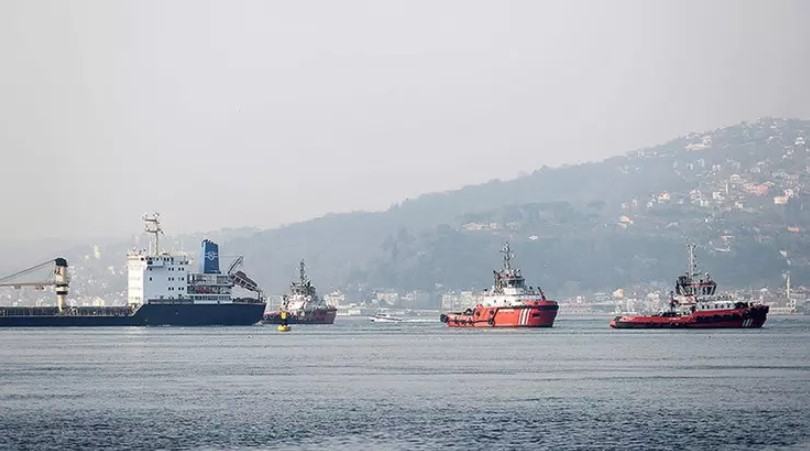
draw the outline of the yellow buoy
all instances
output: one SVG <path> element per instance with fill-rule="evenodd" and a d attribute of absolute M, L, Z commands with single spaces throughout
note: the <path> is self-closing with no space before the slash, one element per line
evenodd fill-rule
<path fill-rule="evenodd" d="M 282 310 L 280 314 L 280 315 L 282 322 L 281 324 L 277 326 L 277 331 L 282 332 L 289 332 L 291 329 L 287 321 L 288 316 L 287 312 Z"/>

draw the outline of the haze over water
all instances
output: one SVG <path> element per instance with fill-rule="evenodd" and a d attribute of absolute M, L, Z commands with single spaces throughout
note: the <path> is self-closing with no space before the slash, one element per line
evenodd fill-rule
<path fill-rule="evenodd" d="M 132 234 L 132 218 L 153 210 L 165 213 L 175 234 L 247 226 L 270 228 L 335 212 L 384 209 L 407 198 L 531 172 L 542 167 L 595 160 L 662 143 L 686 133 L 711 129 L 765 116 L 810 118 L 810 50 L 809 3 L 801 0 L 759 1 L 494 1 L 488 0 L 295 2 L 182 0 L 121 2 L 92 0 L 60 1 L 3 0 L 0 4 L 0 100 L 1 189 L 16 201 L 3 204 L 7 221 L 0 221 L 0 246 L 53 238 L 75 243 Z"/>
<path fill-rule="evenodd" d="M 290 334 L 278 334 L 273 327 L 199 328 L 2 329 L 0 337 L 0 448 L 73 449 L 482 449 L 486 448 L 611 449 L 808 449 L 810 439 L 810 317 L 771 317 L 762 330 L 673 331 L 614 331 L 607 327 L 608 318 L 559 318 L 553 330 L 449 330 L 439 323 L 374 324 L 362 319 L 338 319 L 334 326 L 296 326 Z"/>

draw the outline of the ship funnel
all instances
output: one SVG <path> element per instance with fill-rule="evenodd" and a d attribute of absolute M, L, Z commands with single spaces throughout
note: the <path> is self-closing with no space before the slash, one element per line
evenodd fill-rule
<path fill-rule="evenodd" d="M 218 244 L 207 239 L 202 241 L 201 247 L 200 266 L 200 272 L 206 274 L 220 274 Z"/>

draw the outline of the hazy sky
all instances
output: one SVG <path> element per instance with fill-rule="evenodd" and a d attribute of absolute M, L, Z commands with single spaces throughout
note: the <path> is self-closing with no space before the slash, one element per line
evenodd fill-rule
<path fill-rule="evenodd" d="M 408 197 L 532 171 L 542 166 L 596 159 L 655 144 L 690 131 L 709 129 L 767 115 L 810 118 L 810 1 L 558 1 L 303 1 L 73 1 L 1 0 L 0 7 L 0 185 L 4 198 L 0 237 L 27 240 L 43 236 L 125 235 L 139 231 L 141 213 L 158 209 L 171 232 L 199 231 L 228 226 L 273 226 L 336 211 L 385 208 Z"/>

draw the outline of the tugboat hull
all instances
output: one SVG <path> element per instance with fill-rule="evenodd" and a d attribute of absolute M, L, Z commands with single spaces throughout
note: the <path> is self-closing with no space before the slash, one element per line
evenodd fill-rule
<path fill-rule="evenodd" d="M 488 328 L 497 327 L 552 327 L 559 308 L 558 304 L 553 301 L 537 301 L 539 302 L 519 306 L 499 307 L 486 307 L 479 305 L 468 313 L 451 313 L 441 315 L 440 319 L 450 327 L 484 327 Z"/>
<path fill-rule="evenodd" d="M 752 307 L 721 311 L 696 312 L 689 316 L 664 316 L 660 315 L 646 316 L 617 316 L 611 321 L 610 326 L 617 329 L 631 328 L 640 329 L 681 328 L 761 328 L 765 323 L 769 309 L 768 305 L 760 305 Z"/>
<path fill-rule="evenodd" d="M 329 325 L 333 324 L 335 319 L 337 310 L 333 309 L 309 311 L 305 315 L 288 313 L 286 324 L 294 325 L 295 324 L 320 324 Z M 262 324 L 282 324 L 281 312 L 269 312 L 271 313 L 266 313 L 262 319 Z"/>

